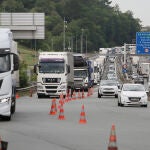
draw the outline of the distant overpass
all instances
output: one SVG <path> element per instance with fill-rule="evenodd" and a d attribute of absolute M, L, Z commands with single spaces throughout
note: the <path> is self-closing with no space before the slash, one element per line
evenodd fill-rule
<path fill-rule="evenodd" d="M 0 28 L 10 28 L 13 33 L 14 40 L 15 39 L 45 39 L 45 14 L 43 13 L 0 13 Z"/>

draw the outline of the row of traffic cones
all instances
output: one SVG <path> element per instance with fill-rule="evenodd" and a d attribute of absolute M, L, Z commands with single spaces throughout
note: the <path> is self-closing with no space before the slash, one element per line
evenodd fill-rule
<path fill-rule="evenodd" d="M 109 139 L 108 150 L 118 150 L 118 148 L 116 142 L 116 138 L 115 125 L 113 124 L 111 128 L 110 135 Z M 79 124 L 86 124 L 87 122 L 85 113 L 84 109 L 84 105 L 82 105 L 81 111 L 80 115 Z M 54 99 L 53 98 L 52 103 L 51 109 L 49 114 L 52 115 L 56 115 L 57 111 L 56 106 L 57 108 L 56 103 L 56 99 Z M 63 105 L 63 102 L 60 107 L 60 109 L 58 119 L 61 120 L 65 120 Z"/>
<path fill-rule="evenodd" d="M 72 100 L 80 99 L 86 98 L 85 97 L 84 90 L 82 90 L 82 94 L 80 90 L 79 89 L 78 94 L 78 96 L 75 95 L 77 95 L 75 91 L 73 91 Z M 93 88 L 89 88 L 87 93 L 87 97 L 93 94 Z M 33 91 L 32 87 L 29 91 L 29 97 L 32 97 L 33 95 Z M 17 94 L 16 92 L 16 99 L 18 99 L 20 97 L 18 92 Z M 68 100 L 69 102 L 71 99 L 71 95 L 69 98 L 69 95 L 65 98 L 68 98 L 66 101 Z"/>
<path fill-rule="evenodd" d="M 75 100 L 80 99 L 78 100 L 83 99 L 86 97 L 84 90 L 83 89 L 81 93 L 80 89 L 77 94 L 75 90 L 74 90 L 72 94 L 72 97 L 70 93 L 67 93 L 65 99 L 66 102 L 73 100 Z M 87 97 L 93 94 L 93 88 L 89 88 L 87 93 Z M 63 99 L 63 94 L 61 94 L 60 97 L 60 99 Z"/>
<path fill-rule="evenodd" d="M 57 110 L 56 99 L 53 99 L 52 101 L 51 108 L 49 114 L 50 115 L 56 115 L 57 114 Z M 79 123 L 82 124 L 86 124 L 87 123 L 85 115 L 84 106 L 83 104 L 82 106 L 82 110 L 81 110 Z M 63 107 L 64 103 L 61 103 L 59 109 L 59 114 L 58 119 L 61 120 L 65 120 L 64 111 Z"/>

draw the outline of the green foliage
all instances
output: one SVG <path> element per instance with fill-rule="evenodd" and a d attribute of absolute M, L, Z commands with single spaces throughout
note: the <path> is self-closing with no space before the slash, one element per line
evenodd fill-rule
<path fill-rule="evenodd" d="M 140 20 L 134 18 L 132 12 L 130 11 L 123 13 L 119 10 L 119 6 L 117 5 L 114 7 L 110 6 L 111 2 L 110 0 L 43 0 L 0 0 L 0 10 L 4 12 L 45 12 L 45 35 L 46 35 L 44 40 L 37 40 L 36 47 L 37 49 L 41 49 L 46 51 L 51 50 L 59 51 L 63 49 L 64 17 L 66 22 L 67 20 L 66 27 L 66 48 L 70 47 L 71 39 L 74 51 L 75 51 L 77 45 L 77 50 L 80 51 L 80 43 L 81 39 L 82 29 L 84 29 L 83 36 L 83 52 L 86 48 L 86 44 L 87 42 L 88 51 L 92 53 L 92 50 L 97 50 L 101 47 L 111 47 L 121 45 L 124 43 L 131 43 L 133 38 L 135 40 L 136 32 L 140 31 L 141 27 Z M 35 46 L 26 40 L 23 40 L 22 43 L 27 46 L 32 48 Z"/>
<path fill-rule="evenodd" d="M 20 62 L 19 70 L 19 74 L 20 86 L 20 87 L 24 88 L 22 87 L 27 87 L 28 86 L 28 82 L 27 69 L 27 64 L 23 61 Z"/>

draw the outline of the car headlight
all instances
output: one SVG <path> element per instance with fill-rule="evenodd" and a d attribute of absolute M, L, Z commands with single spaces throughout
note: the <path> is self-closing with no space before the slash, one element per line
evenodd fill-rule
<path fill-rule="evenodd" d="M 0 103 L 7 103 L 5 102 L 9 103 L 10 99 L 10 96 L 9 98 L 0 99 Z"/>
<path fill-rule="evenodd" d="M 124 98 L 128 98 L 128 96 L 124 94 L 122 94 L 121 97 Z"/>
<path fill-rule="evenodd" d="M 144 94 L 144 95 L 140 97 L 143 98 L 147 97 L 147 94 Z"/>

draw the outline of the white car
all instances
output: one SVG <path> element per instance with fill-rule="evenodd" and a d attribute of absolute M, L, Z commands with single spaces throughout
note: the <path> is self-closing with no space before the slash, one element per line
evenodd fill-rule
<path fill-rule="evenodd" d="M 145 107 L 147 107 L 148 103 L 148 98 L 145 88 L 142 84 L 126 83 L 122 85 L 122 87 L 118 94 L 118 106 L 135 105 L 139 105 Z"/>
<path fill-rule="evenodd" d="M 117 81 L 109 80 L 101 80 L 98 90 L 98 98 L 101 98 L 101 96 L 115 96 L 116 99 L 118 96 L 118 86 L 116 82 Z"/>

